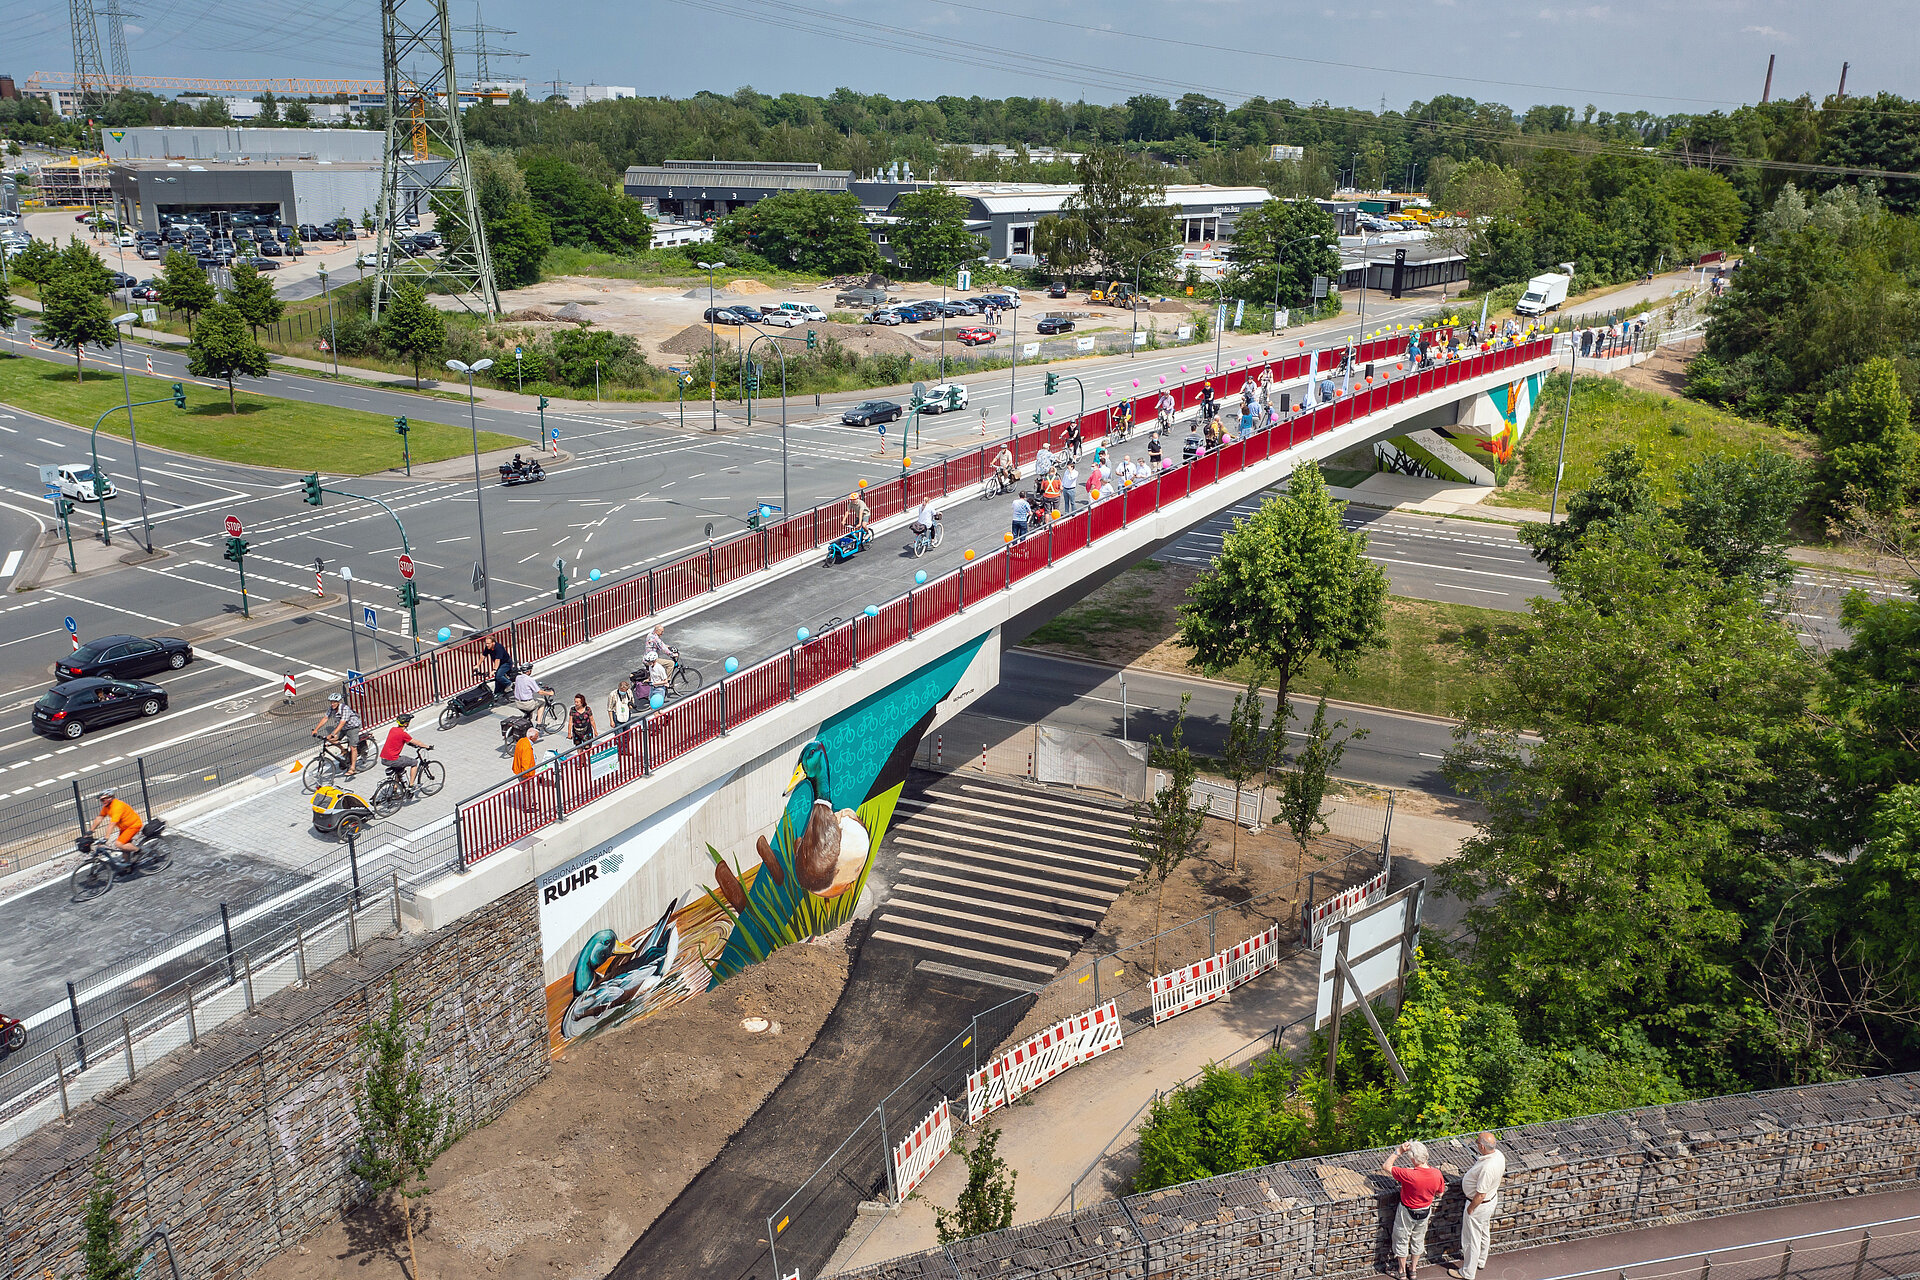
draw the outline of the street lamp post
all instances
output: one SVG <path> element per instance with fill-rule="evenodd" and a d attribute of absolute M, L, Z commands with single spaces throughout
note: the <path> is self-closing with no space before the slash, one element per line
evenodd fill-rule
<path fill-rule="evenodd" d="M 780 344 L 782 339 L 769 333 L 757 335 L 754 343 L 747 346 L 746 355 L 750 359 L 753 348 L 761 341 L 771 341 L 780 360 L 781 374 L 782 487 L 782 513 L 783 517 L 791 512 L 788 484 L 787 392 L 784 349 Z"/>
<path fill-rule="evenodd" d="M 130 392 L 130 380 L 126 364 L 125 339 L 123 334 L 117 345 L 123 379 L 123 393 L 128 420 L 136 487 L 140 504 L 144 539 L 148 553 L 153 554 L 154 550 L 151 525 L 145 491 Z M 129 325 L 137 318 L 136 313 L 129 312 L 113 318 L 114 326 Z"/>
<path fill-rule="evenodd" d="M 324 262 L 317 265 L 317 272 L 323 287 L 329 318 L 329 348 L 332 359 L 335 377 L 339 376 L 337 348 L 337 336 L 334 318 L 334 313 L 331 302 L 327 268 Z"/>
<path fill-rule="evenodd" d="M 1132 335 L 1130 342 L 1129 359 L 1135 358 L 1138 347 L 1138 334 L 1137 313 L 1140 290 L 1142 268 L 1145 258 L 1159 252 L 1173 251 L 1176 246 L 1162 246 L 1161 248 L 1149 250 L 1137 257 L 1134 284 L 1134 291 L 1131 301 L 1130 312 Z"/>
<path fill-rule="evenodd" d="M 492 367 L 492 359 L 483 359 L 471 365 L 456 359 L 449 359 L 445 364 L 449 369 L 465 375 L 469 384 L 470 404 L 470 429 L 474 467 L 474 482 L 478 528 L 483 601 L 487 627 L 490 632 L 494 626 L 490 598 L 490 574 L 488 570 L 480 469 L 477 440 L 477 419 L 474 401 L 474 375 Z"/>
<path fill-rule="evenodd" d="M 699 262 L 696 267 L 707 272 L 709 277 L 709 316 L 708 320 L 710 335 L 709 368 L 711 431 L 717 432 L 717 334 L 714 321 L 711 316 L 715 295 L 713 273 L 719 269 L 724 269 L 727 264 L 720 262 L 709 263 Z"/>

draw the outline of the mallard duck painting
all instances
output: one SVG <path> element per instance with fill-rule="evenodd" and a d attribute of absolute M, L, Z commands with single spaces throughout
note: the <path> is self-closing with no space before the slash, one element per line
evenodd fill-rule
<path fill-rule="evenodd" d="M 853 809 L 834 809 L 830 766 L 825 746 L 816 739 L 805 746 L 787 789 L 786 820 L 799 832 L 792 845 L 792 864 L 801 887 L 827 900 L 838 896 L 857 883 L 873 848 L 872 835 Z M 764 834 L 758 839 L 762 861 L 776 870 L 780 862 Z"/>

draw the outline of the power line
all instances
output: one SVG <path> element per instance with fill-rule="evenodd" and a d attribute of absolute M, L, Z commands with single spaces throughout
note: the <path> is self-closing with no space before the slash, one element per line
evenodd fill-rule
<path fill-rule="evenodd" d="M 131 77 L 130 65 L 127 52 L 124 27 L 124 18 L 120 0 L 107 0 L 105 12 L 108 18 L 109 42 L 112 70 L 116 84 L 125 84 Z"/>

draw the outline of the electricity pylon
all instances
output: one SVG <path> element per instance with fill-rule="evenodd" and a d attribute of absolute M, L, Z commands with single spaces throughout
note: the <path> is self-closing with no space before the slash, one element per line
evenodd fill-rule
<path fill-rule="evenodd" d="M 82 115 L 112 93 L 100 47 L 93 0 L 69 0 L 70 19 L 74 58 L 74 82 L 76 101 Z"/>
<path fill-rule="evenodd" d="M 476 58 L 476 86 L 490 83 L 493 79 L 491 68 L 491 58 L 523 58 L 529 55 L 522 52 L 489 45 L 486 38 L 490 35 L 510 36 L 518 33 L 512 30 L 491 27 L 485 24 L 479 0 L 475 0 L 475 26 L 458 28 L 458 30 L 475 36 L 474 48 L 464 51 L 473 53 Z"/>
<path fill-rule="evenodd" d="M 116 90 L 127 87 L 131 79 L 130 63 L 127 52 L 124 25 L 124 14 L 120 0 L 107 0 L 106 13 L 108 20 L 109 47 L 114 86 Z"/>
<path fill-rule="evenodd" d="M 386 116 L 382 182 L 371 310 L 376 322 L 399 284 L 409 282 L 450 294 L 470 310 L 491 318 L 499 312 L 498 296 L 461 125 L 458 81 L 447 0 L 381 0 Z M 395 223 L 430 209 L 444 250 L 438 261 L 395 251 Z"/>

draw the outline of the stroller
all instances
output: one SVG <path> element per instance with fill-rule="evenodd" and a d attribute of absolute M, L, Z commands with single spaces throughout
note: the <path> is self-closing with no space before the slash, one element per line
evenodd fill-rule
<path fill-rule="evenodd" d="M 318 833 L 337 837 L 356 836 L 373 820 L 374 815 L 367 802 L 356 794 L 331 785 L 323 785 L 314 792 L 311 803 L 312 823 Z"/>
<path fill-rule="evenodd" d="M 842 562 L 860 553 L 871 539 L 871 533 L 863 529 L 854 529 L 836 539 L 828 545 L 826 563 L 830 565 Z"/>

